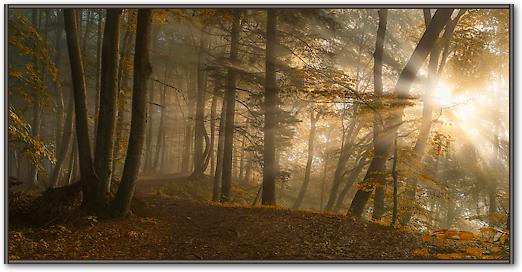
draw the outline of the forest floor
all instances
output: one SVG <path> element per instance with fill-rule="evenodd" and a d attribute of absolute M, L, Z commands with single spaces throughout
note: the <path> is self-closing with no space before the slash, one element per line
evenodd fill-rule
<path fill-rule="evenodd" d="M 200 190 L 187 190 L 189 184 L 199 182 L 166 177 L 167 178 L 146 178 L 139 181 L 136 194 L 145 203 L 140 212 L 125 219 L 99 219 L 92 216 L 84 217 L 71 223 L 34 228 L 22 224 L 10 223 L 9 228 L 9 260 L 40 260 L 44 259 L 61 260 L 129 260 L 134 259 L 149 260 L 321 260 L 416 259 L 423 258 L 413 254 L 422 246 L 421 235 L 378 224 L 360 221 L 355 221 L 344 216 L 306 211 L 293 211 L 277 207 L 257 207 L 235 204 L 220 204 L 206 201 Z"/>

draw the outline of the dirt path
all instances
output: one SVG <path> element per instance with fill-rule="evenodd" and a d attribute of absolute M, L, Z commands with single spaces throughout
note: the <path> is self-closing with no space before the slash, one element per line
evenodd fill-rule
<path fill-rule="evenodd" d="M 224 206 L 210 203 L 173 199 L 154 193 L 161 189 L 165 182 L 185 182 L 170 177 L 163 179 L 144 179 L 138 184 L 137 193 L 146 204 L 147 215 L 143 216 L 135 216 L 122 220 L 97 220 L 93 218 L 87 218 L 82 225 L 68 226 L 57 226 L 34 230 L 22 227 L 11 227 L 9 235 L 9 259 L 121 259 L 188 260 L 268 260 L 273 259 L 306 260 L 350 259 L 354 260 L 377 259 L 413 259 L 412 251 L 419 247 L 420 240 L 416 236 L 383 226 L 352 221 L 340 216 L 329 215 L 275 208 L 243 207 L 230 205 Z"/>

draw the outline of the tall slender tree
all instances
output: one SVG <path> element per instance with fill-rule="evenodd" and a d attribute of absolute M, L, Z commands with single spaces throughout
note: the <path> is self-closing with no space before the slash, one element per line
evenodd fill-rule
<path fill-rule="evenodd" d="M 130 205 L 134 194 L 135 185 L 138 175 L 140 167 L 142 155 L 146 125 L 147 105 L 147 91 L 146 89 L 149 78 L 152 73 L 152 69 L 149 58 L 151 33 L 152 13 L 152 9 L 139 9 L 138 13 L 134 60 L 134 68 L 131 125 L 128 147 L 123 171 L 122 179 L 116 195 L 112 209 L 113 215 L 117 217 L 123 217 L 127 215 L 130 209 Z"/>
<path fill-rule="evenodd" d="M 108 197 L 112 175 L 113 154 L 115 139 L 115 134 L 117 110 L 118 84 L 119 43 L 120 31 L 120 20 L 122 9 L 108 9 L 107 12 L 102 47 L 101 80 L 101 85 L 99 106 L 99 113 L 97 125 L 95 159 L 96 163 L 95 168 L 99 181 L 97 188 L 97 202 L 100 210 L 104 210 L 108 204 Z"/>
<path fill-rule="evenodd" d="M 378 111 L 382 109 L 382 105 L 381 101 L 383 93 L 382 73 L 383 63 L 384 42 L 386 33 L 387 21 L 387 15 L 388 11 L 385 9 L 378 10 L 379 20 L 379 24 L 377 33 L 374 57 L 374 85 L 375 107 L 378 112 L 374 112 L 373 133 L 374 137 L 373 140 L 374 150 L 377 148 L 381 140 L 382 130 L 382 126 L 380 123 L 381 118 Z M 376 185 L 374 200 L 374 208 L 372 216 L 373 220 L 380 220 L 385 210 L 384 211 L 385 190 L 386 182 L 381 182 Z M 382 171 L 385 171 L 384 167 Z"/>
<path fill-rule="evenodd" d="M 78 31 L 76 13 L 75 9 L 64 9 L 64 20 L 71 72 L 74 94 L 76 134 L 79 158 L 81 180 L 81 184 L 83 193 L 82 203 L 82 207 L 88 210 L 94 208 L 97 179 L 95 175 L 92 161 L 88 127 L 88 122 L 86 100 L 86 89 L 85 76 L 81 51 L 80 48 Z"/>
<path fill-rule="evenodd" d="M 315 114 L 313 109 L 310 114 L 310 131 L 308 143 L 308 149 L 307 162 L 305 170 L 305 175 L 304 180 L 302 184 L 297 198 L 293 206 L 294 209 L 298 209 L 302 203 L 310 181 L 311 169 L 313 160 L 314 152 L 314 144 L 316 128 L 316 124 L 320 117 L 321 113 L 319 112 Z"/>
<path fill-rule="evenodd" d="M 240 33 L 240 15 L 241 17 L 240 10 L 236 9 L 233 12 L 233 17 L 231 35 L 230 60 L 231 65 L 228 69 L 227 82 L 224 97 L 224 103 L 226 103 L 226 108 L 224 134 L 223 155 L 222 167 L 223 169 L 221 174 L 222 178 L 221 187 L 221 201 L 226 202 L 230 201 L 231 195 L 232 171 L 232 165 L 233 145 L 235 125 L 234 119 L 235 113 L 236 81 L 237 73 L 235 65 L 238 60 L 239 39 Z"/>
<path fill-rule="evenodd" d="M 276 141 L 278 117 L 278 92 L 276 82 L 276 57 L 277 35 L 276 31 L 277 23 L 277 9 L 267 9 L 266 38 L 265 84 L 265 94 L 264 109 L 265 113 L 264 136 L 263 159 L 263 171 L 262 202 L 263 205 L 276 205 L 276 145 Z"/>

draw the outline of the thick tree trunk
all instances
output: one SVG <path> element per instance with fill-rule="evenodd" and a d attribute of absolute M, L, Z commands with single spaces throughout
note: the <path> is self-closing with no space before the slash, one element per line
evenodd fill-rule
<path fill-rule="evenodd" d="M 374 84 L 375 106 L 378 112 L 374 114 L 374 124 L 373 128 L 374 138 L 374 148 L 381 141 L 382 129 L 380 121 L 379 111 L 382 109 L 381 98 L 383 94 L 382 71 L 383 65 L 383 60 L 384 42 L 386 33 L 387 21 L 387 9 L 382 9 L 378 11 L 379 17 L 379 24 L 377 34 L 374 58 Z M 375 220 L 380 220 L 385 210 L 385 193 L 386 183 L 384 179 L 375 185 L 374 206 L 372 217 Z M 385 169 L 381 170 L 385 172 Z"/>
<path fill-rule="evenodd" d="M 227 202 L 231 200 L 232 165 L 233 145 L 235 125 L 234 119 L 235 115 L 236 82 L 237 72 L 235 67 L 228 67 L 227 83 L 224 96 L 224 103 L 226 103 L 225 128 L 224 131 L 223 159 L 222 165 L 221 200 L 223 202 Z M 230 60 L 231 64 L 236 64 L 238 60 L 238 53 L 240 30 L 240 10 L 233 10 L 233 18 L 231 34 Z"/>
<path fill-rule="evenodd" d="M 92 161 L 88 127 L 88 122 L 86 102 L 86 90 L 85 75 L 83 65 L 82 56 L 80 51 L 79 38 L 77 28 L 77 21 L 76 14 L 74 9 L 64 9 L 64 18 L 67 41 L 73 85 L 75 109 L 75 122 L 80 168 L 83 196 L 83 200 L 82 207 L 88 210 L 93 208 L 94 204 L 97 181 L 94 171 Z"/>
<path fill-rule="evenodd" d="M 208 47 L 208 39 L 204 33 L 201 33 L 199 47 L 198 60 L 197 83 L 196 108 L 196 113 L 194 123 L 194 155 L 193 159 L 194 169 L 192 175 L 194 178 L 198 178 L 202 176 L 206 169 L 205 164 L 206 164 L 205 151 L 208 147 L 204 147 L 203 143 L 207 137 L 205 127 L 205 96 L 207 79 L 206 64 L 206 51 Z"/>
<path fill-rule="evenodd" d="M 123 171 L 122 179 L 115 198 L 112 212 L 115 217 L 123 217 L 127 215 L 129 211 L 132 198 L 133 198 L 136 180 L 138 176 L 141 162 L 146 124 L 147 106 L 147 83 L 152 72 L 149 56 L 151 32 L 152 9 L 139 9 L 138 14 L 134 61 L 133 91 L 132 104 L 132 115 L 128 149 Z"/>
<path fill-rule="evenodd" d="M 380 141 L 376 145 L 373 157 L 364 179 L 351 204 L 349 214 L 357 217 L 361 216 L 368 200 L 375 187 L 374 183 L 378 183 L 384 181 L 385 174 L 383 172 L 386 161 L 396 133 L 402 121 L 402 117 L 404 108 L 400 106 L 385 123 L 385 130 Z M 395 87 L 394 93 L 400 101 L 404 101 L 408 96 L 409 91 L 418 71 L 436 42 L 440 33 L 450 18 L 454 9 L 439 9 L 436 12 L 409 60 L 399 77 L 398 81 Z"/>
<path fill-rule="evenodd" d="M 315 132 L 316 132 L 316 124 L 320 117 L 320 113 L 317 113 L 315 116 L 313 111 L 311 111 L 310 118 L 310 131 L 308 145 L 308 151 L 307 162 L 305 170 L 305 176 L 297 198 L 293 206 L 293 209 L 298 209 L 302 203 L 309 184 L 312 164 L 313 160 Z"/>
<path fill-rule="evenodd" d="M 277 36 L 276 32 L 277 20 L 277 9 L 267 9 L 266 47 L 265 80 L 265 96 L 264 107 L 265 113 L 264 136 L 263 164 L 262 205 L 276 205 L 276 166 L 275 162 L 276 158 L 276 148 L 275 143 L 276 139 L 278 118 L 277 114 L 278 108 L 278 92 L 276 82 L 276 57 Z"/>
<path fill-rule="evenodd" d="M 113 154 L 115 139 L 115 131 L 117 111 L 118 83 L 119 38 L 120 36 L 120 20 L 122 9 L 107 9 L 106 24 L 104 32 L 102 47 L 101 81 L 99 117 L 97 131 L 95 157 L 96 165 L 95 169 L 99 179 L 97 190 L 97 203 L 99 211 L 107 209 L 112 175 Z"/>

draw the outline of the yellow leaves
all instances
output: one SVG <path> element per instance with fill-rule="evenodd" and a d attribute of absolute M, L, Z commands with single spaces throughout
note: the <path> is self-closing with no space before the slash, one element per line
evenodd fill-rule
<path fill-rule="evenodd" d="M 498 259 L 503 257 L 509 255 L 509 248 L 502 244 L 503 241 L 490 239 L 484 236 L 476 235 L 468 231 L 446 230 L 441 230 L 431 233 L 427 233 L 422 236 L 422 242 L 429 248 L 433 247 L 437 249 L 435 252 L 446 252 L 444 253 L 434 254 L 433 257 L 440 259 Z M 481 229 L 481 234 L 498 234 L 498 232 L 491 228 Z M 507 233 L 504 237 L 508 237 Z"/>
<path fill-rule="evenodd" d="M 462 249 L 468 254 L 468 255 L 476 257 L 480 257 L 485 251 L 484 249 L 477 247 L 466 247 Z"/>
<path fill-rule="evenodd" d="M 138 232 L 139 231 L 130 230 L 129 232 L 128 230 L 127 236 L 132 239 L 140 239 L 144 237 L 144 233 Z"/>
<path fill-rule="evenodd" d="M 17 79 L 21 80 L 23 78 L 23 74 L 22 72 L 17 70 L 13 68 L 11 68 L 9 72 L 9 76 L 10 76 Z"/>
<path fill-rule="evenodd" d="M 456 253 L 442 254 L 438 253 L 440 254 L 434 254 L 435 258 L 445 260 L 449 260 L 462 259 L 466 256 L 462 253 Z"/>
<path fill-rule="evenodd" d="M 423 234 L 422 241 L 423 242 L 425 243 L 428 242 L 432 240 L 432 235 L 430 234 L 425 234 L 424 236 Z"/>
<path fill-rule="evenodd" d="M 16 112 L 15 107 L 9 107 L 9 115 L 8 138 L 10 144 L 16 145 L 21 147 L 21 153 L 30 160 L 33 165 L 43 171 L 42 162 L 43 159 L 48 159 L 53 165 L 55 161 L 54 151 L 40 139 L 36 138 L 31 135 L 31 128 Z"/>
<path fill-rule="evenodd" d="M 415 256 L 422 257 L 428 257 L 429 255 L 429 251 L 426 249 L 416 249 L 413 251 L 413 255 Z"/>
<path fill-rule="evenodd" d="M 480 232 L 484 234 L 488 234 L 492 236 L 495 236 L 497 233 L 497 231 L 492 228 L 488 227 L 486 228 L 484 228 L 480 229 Z"/>
<path fill-rule="evenodd" d="M 10 254 L 9 255 L 9 260 L 20 260 L 20 257 L 16 255 Z"/>

